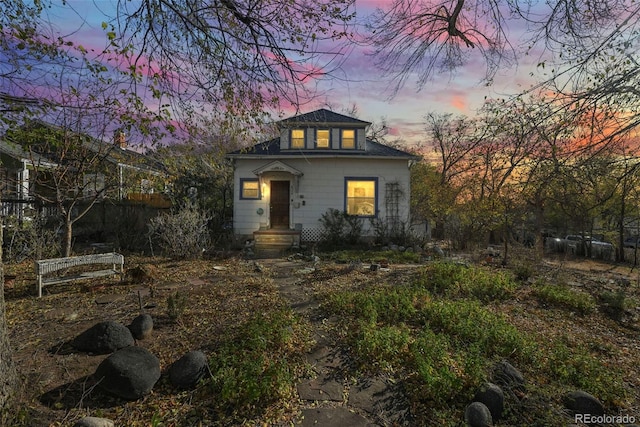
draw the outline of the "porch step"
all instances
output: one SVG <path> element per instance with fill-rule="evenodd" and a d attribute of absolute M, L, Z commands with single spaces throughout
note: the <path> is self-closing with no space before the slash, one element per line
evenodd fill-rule
<path fill-rule="evenodd" d="M 286 249 L 300 243 L 300 233 L 295 231 L 279 231 L 275 232 L 267 231 L 254 232 L 255 249 Z"/>

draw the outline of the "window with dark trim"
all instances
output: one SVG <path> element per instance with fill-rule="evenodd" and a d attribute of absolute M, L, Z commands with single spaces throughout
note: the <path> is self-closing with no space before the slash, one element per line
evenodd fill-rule
<path fill-rule="evenodd" d="M 254 200 L 260 199 L 260 193 L 259 180 L 252 178 L 240 178 L 240 199 Z"/>
<path fill-rule="evenodd" d="M 316 132 L 316 147 L 319 148 L 330 148 L 330 130 L 326 129 L 318 129 Z"/>
<path fill-rule="evenodd" d="M 291 131 L 290 140 L 290 144 L 291 148 L 296 148 L 301 149 L 305 148 L 305 130 L 303 129 L 292 129 Z"/>
<path fill-rule="evenodd" d="M 341 132 L 341 148 L 350 149 L 354 149 L 356 146 L 355 142 L 356 138 L 355 137 L 356 133 L 354 129 L 342 129 Z"/>
<path fill-rule="evenodd" d="M 368 217 L 373 217 L 377 216 L 377 197 L 378 178 L 358 177 L 347 177 L 345 180 L 345 212 L 349 215 Z"/>

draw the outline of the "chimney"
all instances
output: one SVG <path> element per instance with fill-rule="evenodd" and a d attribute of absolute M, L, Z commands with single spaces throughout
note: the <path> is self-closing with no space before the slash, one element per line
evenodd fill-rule
<path fill-rule="evenodd" d="M 117 131 L 115 137 L 115 144 L 121 148 L 122 149 L 126 149 L 127 145 L 126 138 L 126 134 L 122 131 Z"/>

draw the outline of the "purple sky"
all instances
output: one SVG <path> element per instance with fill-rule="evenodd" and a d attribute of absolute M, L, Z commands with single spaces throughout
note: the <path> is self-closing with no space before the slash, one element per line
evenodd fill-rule
<path fill-rule="evenodd" d="M 329 105 L 339 111 L 356 105 L 361 119 L 378 123 L 384 116 L 393 138 L 399 138 L 411 145 L 420 143 L 424 138 L 423 116 L 430 112 L 462 114 L 473 116 L 487 98 L 499 98 L 514 94 L 529 87 L 533 81 L 530 73 L 536 70 L 530 65 L 539 62 L 529 57 L 520 58 L 516 67 L 501 70 L 489 87 L 482 82 L 485 67 L 476 49 L 472 51 L 466 64 L 454 73 L 437 75 L 419 91 L 415 79 L 410 78 L 407 83 L 393 98 L 389 97 L 392 83 L 384 81 L 381 72 L 375 68 L 373 59 L 364 47 L 354 46 L 350 55 L 346 59 L 337 78 L 320 82 L 319 87 L 322 93 L 317 102 L 303 108 L 307 111 Z M 105 45 L 105 33 L 100 24 L 106 20 L 105 14 L 112 11 L 114 0 L 68 0 L 77 14 L 63 13 L 54 8 L 48 11 L 51 19 L 63 33 L 65 29 L 77 29 L 72 37 L 87 47 L 100 47 Z M 357 14 L 360 19 L 385 2 L 384 0 L 357 0 Z M 517 28 L 512 28 L 511 33 L 518 33 Z"/>

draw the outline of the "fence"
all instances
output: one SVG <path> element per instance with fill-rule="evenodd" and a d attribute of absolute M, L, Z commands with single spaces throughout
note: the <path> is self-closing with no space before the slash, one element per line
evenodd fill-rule
<path fill-rule="evenodd" d="M 0 201 L 0 217 L 7 217 L 12 216 L 18 219 L 18 221 L 29 221 L 37 217 L 44 217 L 55 216 L 57 211 L 55 206 L 51 205 L 45 205 L 35 200 L 8 199 Z"/>

